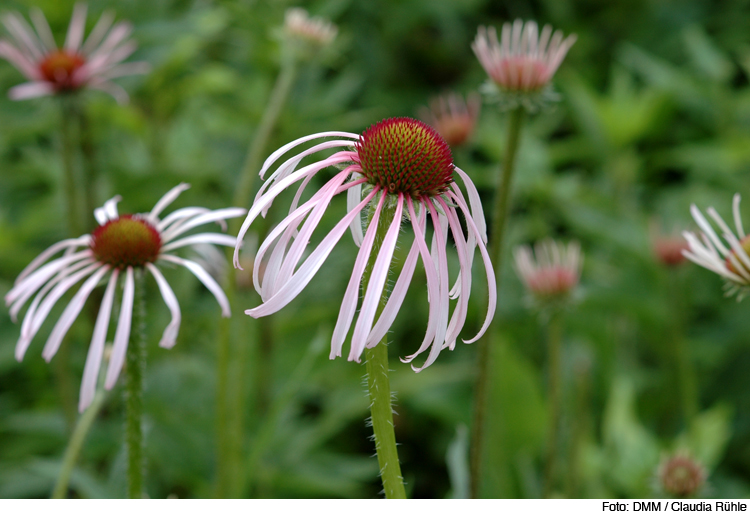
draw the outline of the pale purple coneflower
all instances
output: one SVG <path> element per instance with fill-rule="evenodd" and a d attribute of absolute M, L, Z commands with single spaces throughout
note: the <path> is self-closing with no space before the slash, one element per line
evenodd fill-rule
<path fill-rule="evenodd" d="M 105 381 L 105 388 L 110 390 L 114 386 L 124 362 L 130 334 L 134 295 L 134 270 L 145 268 L 151 273 L 171 314 L 171 320 L 158 345 L 170 349 L 175 343 L 181 320 L 179 304 L 171 288 L 155 264 L 168 263 L 185 267 L 197 277 L 216 298 L 225 317 L 231 314 L 227 298 L 217 283 L 205 269 L 195 262 L 175 255 L 176 249 L 201 244 L 236 245 L 236 237 L 215 233 L 185 234 L 198 226 L 240 216 L 247 210 L 239 208 L 212 210 L 201 207 L 187 207 L 173 211 L 161 220 L 158 215 L 190 185 L 180 184 L 163 196 L 149 213 L 130 215 L 119 215 L 117 206 L 119 195 L 111 199 L 93 213 L 99 226 L 90 234 L 56 243 L 44 251 L 26 267 L 4 299 L 14 322 L 23 305 L 34 296 L 22 322 L 21 335 L 15 350 L 16 359 L 20 361 L 51 310 L 60 298 L 80 281 L 86 279 L 58 320 L 44 347 L 42 355 L 45 360 L 50 361 L 93 290 L 100 282 L 107 280 L 107 284 L 94 328 L 85 366 L 80 393 L 79 410 L 84 411 L 93 398 L 104 349 L 117 283 L 121 281 L 123 288 L 121 307 Z M 62 251 L 62 256 L 48 261 Z"/>
<path fill-rule="evenodd" d="M 679 266 L 686 261 L 683 251 L 689 248 L 687 241 L 678 234 L 666 234 L 662 232 L 656 224 L 652 224 L 650 231 L 650 235 L 653 252 L 659 262 L 666 267 L 675 267 Z"/>
<path fill-rule="evenodd" d="M 461 146 L 472 136 L 478 118 L 482 100 L 476 92 L 470 94 L 465 101 L 459 94 L 452 93 L 448 95 L 435 98 L 431 100 L 429 110 L 425 109 L 421 115 L 424 121 L 435 129 L 451 147 Z"/>
<path fill-rule="evenodd" d="M 105 11 L 84 43 L 84 35 L 87 8 L 85 4 L 77 4 L 74 9 L 64 45 L 58 48 L 44 14 L 37 8 L 32 8 L 30 16 L 35 29 L 30 26 L 19 13 L 6 13 L 2 15 L 2 22 L 11 38 L 0 40 L 0 54 L 18 69 L 30 82 L 13 87 L 9 92 L 10 99 L 25 99 L 88 88 L 103 91 L 110 94 L 120 103 L 127 102 L 128 96 L 124 89 L 111 81 L 111 79 L 129 75 L 146 73 L 150 67 L 144 62 L 121 63 L 136 50 L 136 44 L 128 39 L 132 31 L 131 23 L 122 22 L 112 25 L 114 14 Z"/>
<path fill-rule="evenodd" d="M 733 215 L 737 233 L 734 234 L 712 206 L 707 209 L 708 214 L 715 222 L 721 230 L 726 245 L 722 241 L 695 204 L 691 205 L 691 214 L 702 231 L 700 240 L 693 232 L 684 231 L 683 235 L 687 241 L 689 248 L 681 253 L 691 261 L 719 275 L 725 279 L 726 297 L 738 292 L 737 301 L 741 300 L 745 295 L 750 285 L 750 237 L 746 236 L 742 223 L 739 208 L 741 199 L 739 194 L 735 194 L 733 200 Z"/>
<path fill-rule="evenodd" d="M 325 46 L 334 40 L 338 32 L 338 28 L 328 20 L 320 17 L 310 17 L 308 13 L 304 8 L 288 8 L 285 13 L 284 30 L 291 37 L 303 40 L 309 45 Z"/>
<path fill-rule="evenodd" d="M 571 242 L 567 245 L 550 240 L 545 240 L 536 244 L 534 251 L 530 246 L 516 247 L 514 254 L 516 268 L 519 276 L 528 290 L 537 301 L 544 302 L 554 301 L 566 298 L 578 284 L 583 260 L 579 243 Z"/>
<path fill-rule="evenodd" d="M 336 138 L 311 147 L 281 164 L 260 189 L 238 235 L 238 245 L 257 216 L 264 214 L 281 191 L 301 181 L 288 216 L 262 242 L 255 259 L 252 280 L 264 303 L 245 312 L 254 317 L 269 315 L 281 309 L 294 299 L 312 279 L 347 230 L 351 230 L 354 242 L 360 247 L 342 303 L 332 339 L 330 358 L 341 356 L 341 350 L 357 309 L 363 275 L 371 254 L 380 217 L 393 211 L 393 217 L 376 258 L 353 333 L 348 359 L 359 361 L 365 348 L 375 347 L 389 330 L 402 304 L 420 256 L 426 273 L 429 313 L 426 335 L 418 351 L 401 360 L 410 361 L 432 346 L 427 359 L 418 371 L 432 364 L 443 348 L 453 348 L 466 319 L 471 285 L 471 269 L 475 248 L 479 248 L 485 267 L 489 290 L 489 305 L 485 320 L 478 334 L 466 343 L 474 342 L 485 332 L 494 314 L 496 299 L 495 278 L 486 248 L 486 228 L 480 199 L 475 187 L 464 171 L 454 166 L 448 145 L 432 128 L 412 118 L 391 118 L 373 125 L 360 135 L 343 132 L 318 133 L 293 141 L 270 156 L 262 166 L 261 177 L 285 154 L 298 145 L 320 138 Z M 415 237 L 402 269 L 379 319 L 375 319 L 404 217 L 410 221 Z M 297 268 L 313 233 L 334 196 L 345 191 L 348 196 L 348 212 Z M 313 176 L 331 165 L 340 168 L 308 201 L 299 204 L 303 192 Z M 449 229 L 456 244 L 460 269 L 452 289 L 448 270 L 447 245 Z M 342 150 L 321 161 L 296 169 L 302 159 L 314 153 L 334 148 Z M 431 249 L 425 241 L 428 219 L 434 227 Z M 452 176 L 456 172 L 467 189 L 468 201 Z M 463 232 L 457 211 L 465 216 L 468 236 Z M 362 213 L 367 209 L 369 224 L 363 233 Z M 449 314 L 449 298 L 456 298 L 456 308 Z M 234 266 L 240 266 L 238 246 L 235 250 Z M 263 265 L 266 253 L 273 246 L 270 256 Z M 264 270 L 263 279 L 259 280 L 261 266 Z"/>
<path fill-rule="evenodd" d="M 505 103 L 511 106 L 522 104 L 532 109 L 543 103 L 545 99 L 554 99 L 554 94 L 546 88 L 576 39 L 576 35 L 569 35 L 564 40 L 562 32 L 558 30 L 552 33 L 552 27 L 546 24 L 540 34 L 536 22 L 517 20 L 512 24 L 505 22 L 499 41 L 494 27 L 487 28 L 481 27 L 471 47 L 490 78 L 493 86 L 507 97 Z"/>

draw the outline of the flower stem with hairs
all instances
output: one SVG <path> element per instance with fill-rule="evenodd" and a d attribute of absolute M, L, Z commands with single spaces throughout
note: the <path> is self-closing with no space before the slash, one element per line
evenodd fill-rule
<path fill-rule="evenodd" d="M 561 362 L 562 314 L 559 310 L 555 310 L 549 315 L 548 328 L 548 391 L 549 419 L 548 440 L 545 464 L 544 497 L 549 499 L 554 489 L 554 484 L 558 462 L 558 452 L 561 410 L 561 383 L 562 379 Z"/>
<path fill-rule="evenodd" d="M 507 220 L 511 187 L 515 164 L 516 154 L 519 146 L 520 134 L 526 111 L 522 105 L 510 112 L 507 131 L 505 153 L 492 208 L 493 214 L 488 243 L 488 250 L 496 278 L 498 293 L 500 289 L 501 271 L 501 260 L 505 228 Z M 477 377 L 475 382 L 474 407 L 471 441 L 471 496 L 477 499 L 480 489 L 486 414 L 488 377 L 492 366 L 493 335 L 491 330 L 478 347 Z"/>
<path fill-rule="evenodd" d="M 367 374 L 367 383 L 370 402 L 370 410 L 380 472 L 386 499 L 402 499 L 406 498 L 396 444 L 390 386 L 388 375 L 388 350 L 386 336 L 376 346 L 365 350 Z M 366 292 L 381 245 L 394 218 L 395 209 L 391 206 L 386 206 L 379 218 L 373 247 L 362 280 L 362 295 Z M 388 294 L 384 288 L 376 317 L 379 316 L 386 304 Z"/>
<path fill-rule="evenodd" d="M 136 499 L 142 498 L 144 491 L 143 427 L 142 423 L 143 407 L 144 375 L 146 356 L 145 325 L 145 288 L 144 271 L 139 269 L 135 271 L 135 296 L 133 310 L 132 327 L 126 360 L 126 434 L 127 456 L 127 498 Z"/>

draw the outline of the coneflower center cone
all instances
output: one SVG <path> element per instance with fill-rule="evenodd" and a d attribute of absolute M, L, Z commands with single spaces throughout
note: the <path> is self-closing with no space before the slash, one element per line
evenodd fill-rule
<path fill-rule="evenodd" d="M 55 84 L 60 89 L 64 89 L 73 87 L 73 76 L 76 71 L 85 64 L 85 59 L 81 56 L 75 53 L 63 50 L 57 50 L 48 54 L 39 65 L 39 69 L 44 79 Z"/>
<path fill-rule="evenodd" d="M 153 226 L 145 220 L 131 215 L 125 215 L 108 222 L 94 230 L 90 247 L 96 259 L 115 268 L 122 269 L 129 267 L 141 267 L 148 263 L 156 262 L 162 246 L 161 236 Z"/>
<path fill-rule="evenodd" d="M 392 194 L 405 194 L 415 199 L 438 196 L 446 191 L 453 180 L 454 167 L 450 148 L 443 138 L 431 127 L 415 119 L 402 117 L 387 119 L 376 124 L 364 131 L 356 145 L 356 149 L 364 175 L 370 184 L 379 186 Z"/>

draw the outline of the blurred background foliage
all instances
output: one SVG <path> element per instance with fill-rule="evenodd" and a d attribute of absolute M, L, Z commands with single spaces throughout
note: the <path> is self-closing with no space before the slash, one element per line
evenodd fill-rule
<path fill-rule="evenodd" d="M 665 453 L 687 447 L 710 472 L 705 497 L 750 497 L 750 325 L 743 322 L 748 305 L 723 298 L 720 278 L 691 264 L 667 268 L 657 260 L 653 247 L 654 225 L 668 236 L 693 227 L 688 206 L 713 206 L 727 219 L 733 193 L 747 194 L 750 169 L 750 3 L 746 0 L 548 0 L 508 2 L 481 0 L 318 0 L 301 5 L 340 26 L 337 40 L 322 55 L 303 64 L 266 154 L 296 137 L 327 130 L 358 131 L 389 116 L 416 116 L 431 97 L 450 91 L 466 94 L 477 89 L 486 76 L 469 47 L 479 25 L 499 25 L 518 17 L 547 23 L 579 37 L 554 80 L 562 102 L 529 120 L 523 132 L 508 237 L 510 246 L 550 237 L 580 240 L 586 257 L 578 303 L 564 314 L 564 496 L 641 498 L 656 495 L 656 468 Z M 134 58 L 152 63 L 151 74 L 119 80 L 132 96 L 130 105 L 119 106 L 105 94 L 86 93 L 85 111 L 92 124 L 97 202 L 120 193 L 123 212 L 147 211 L 164 192 L 181 181 L 193 185 L 177 205 L 228 206 L 246 152 L 268 100 L 281 61 L 278 33 L 288 1 L 107 0 L 90 3 L 89 29 L 104 8 L 116 8 L 118 20 L 132 20 L 139 47 Z M 275 344 L 267 363 L 255 353 L 259 324 L 241 314 L 248 305 L 233 305 L 234 316 L 244 324 L 249 366 L 245 424 L 240 432 L 246 497 L 377 497 L 380 487 L 363 386 L 364 365 L 327 359 L 331 331 L 356 252 L 353 243 L 342 243 L 307 290 L 279 315 L 264 320 Z M 149 350 L 146 400 L 148 492 L 152 497 L 211 497 L 215 486 L 216 333 L 219 311 L 209 293 L 183 270 L 166 270 L 184 311 L 179 343 L 170 351 L 156 346 L 168 314 L 153 284 L 149 284 Z M 418 275 L 390 337 L 394 389 L 397 394 L 396 434 L 410 497 L 465 497 L 475 348 L 460 343 L 419 375 L 397 360 L 419 346 L 428 318 L 423 275 Z M 544 319 L 529 307 L 507 251 L 496 327 L 499 357 L 492 366 L 491 432 L 482 497 L 540 497 L 547 414 Z M 59 107 L 53 98 L 14 102 L 0 96 L 0 293 L 6 294 L 18 273 L 45 247 L 66 236 L 60 188 Z M 12 356 L 20 325 L 0 316 L 0 497 L 44 497 L 50 493 L 70 433 L 52 363 L 47 365 L 40 356 L 54 313 L 20 365 Z M 71 497 L 122 497 L 125 491 L 121 386 L 114 388 L 90 433 L 71 482 Z M 472 176 L 489 205 L 503 150 L 506 116 L 485 105 L 471 143 L 454 150 L 455 162 Z M 72 0 L 8 0 L 3 7 L 26 14 L 31 5 L 42 7 L 60 43 L 70 18 Z M 697 415 L 684 419 L 675 358 L 681 352 L 693 363 L 699 399 Z M 80 379 L 93 324 L 81 316 L 68 337 L 73 380 Z M 466 334 L 478 326 L 484 309 L 484 281 L 477 276 Z M 2 60 L 0 74 L 2 92 L 23 81 L 19 73 Z M 326 222 L 332 226 L 346 205 L 336 199 Z M 267 405 L 258 394 L 264 382 L 271 396 Z M 268 216 L 278 221 L 283 204 Z M 241 297 L 256 306 L 257 295 Z"/>

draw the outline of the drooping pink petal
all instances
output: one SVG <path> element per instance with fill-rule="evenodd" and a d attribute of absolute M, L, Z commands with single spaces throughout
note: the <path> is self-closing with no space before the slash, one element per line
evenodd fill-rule
<path fill-rule="evenodd" d="M 78 238 L 65 240 L 54 244 L 37 256 L 19 275 L 15 281 L 15 284 L 19 284 L 22 281 L 52 256 L 60 251 L 69 247 L 79 247 L 86 246 L 90 243 L 91 239 L 90 235 L 87 234 Z"/>
<path fill-rule="evenodd" d="M 381 299 L 399 234 L 402 218 L 404 195 L 399 193 L 393 219 L 384 238 L 372 269 L 358 319 L 353 332 L 351 348 L 348 360 L 359 361 L 364 350 L 367 338 L 371 331 L 375 315 Z M 369 229 L 379 226 L 372 220 Z"/>
<path fill-rule="evenodd" d="M 341 350 L 355 313 L 359 294 L 361 280 L 372 250 L 376 234 L 377 226 L 386 198 L 386 193 L 383 191 L 371 218 L 371 223 L 365 234 L 353 268 L 347 288 L 344 295 L 332 338 L 330 358 L 341 356 Z M 379 191 L 377 186 L 369 196 L 346 216 L 350 220 L 346 225 L 347 229 L 352 219 L 364 208 L 363 204 L 372 200 L 374 192 Z"/>
<path fill-rule="evenodd" d="M 260 176 L 263 177 L 269 168 L 282 156 L 287 152 L 299 145 L 312 140 L 325 137 L 344 137 L 356 140 L 358 140 L 360 136 L 359 135 L 346 132 L 324 132 L 308 135 L 291 142 L 278 149 L 265 160 L 260 172 Z"/>
<path fill-rule="evenodd" d="M 130 337 L 132 318 L 134 299 L 134 272 L 132 267 L 126 267 L 125 280 L 119 317 L 114 339 L 112 353 L 109 363 L 105 379 L 105 389 L 110 390 L 115 384 L 124 363 Z"/>
<path fill-rule="evenodd" d="M 488 311 L 484 322 L 480 330 L 475 337 L 469 340 L 464 340 L 464 343 L 469 344 L 474 342 L 480 338 L 485 332 L 489 326 L 495 313 L 497 298 L 497 288 L 494 270 L 486 248 L 483 243 L 478 243 L 484 264 L 488 285 Z M 474 230 L 475 236 L 479 237 L 478 229 L 469 211 L 458 201 L 453 193 L 447 192 L 450 197 L 457 201 L 459 207 L 465 215 L 467 225 L 470 229 Z"/>
<path fill-rule="evenodd" d="M 334 227 L 305 261 L 300 268 L 287 283 L 282 286 L 276 294 L 267 301 L 254 309 L 246 310 L 245 313 L 256 318 L 274 313 L 285 306 L 299 294 L 314 276 L 348 227 L 355 211 L 347 215 Z M 363 209 L 372 199 L 376 191 L 375 190 L 361 203 Z"/>
<path fill-rule="evenodd" d="M 79 412 L 83 412 L 91 403 L 94 396 L 106 339 L 114 297 L 114 292 L 119 274 L 119 269 L 113 269 L 99 309 L 84 369 L 79 398 Z"/>
<path fill-rule="evenodd" d="M 38 81 L 43 79 L 37 67 L 19 50 L 5 41 L 0 41 L 0 56 L 8 60 L 13 65 L 28 79 Z"/>
<path fill-rule="evenodd" d="M 156 222 L 157 228 L 161 232 L 165 231 L 167 227 L 174 224 L 176 226 L 178 221 L 180 225 L 190 218 L 209 211 L 212 210 L 205 207 L 185 207 L 174 211 L 166 216 L 165 218 L 160 221 Z"/>
<path fill-rule="evenodd" d="M 442 198 L 437 198 L 447 216 L 456 245 L 459 260 L 461 285 L 460 289 L 461 293 L 458 297 L 458 301 L 448 325 L 445 341 L 449 348 L 453 350 L 458 334 L 464 326 L 468 310 L 468 301 L 471 289 L 471 268 L 467 256 L 467 248 L 460 222 L 454 209 L 446 204 Z"/>
<path fill-rule="evenodd" d="M 96 287 L 104 275 L 110 270 L 108 266 L 102 266 L 90 277 L 84 283 L 74 296 L 55 325 L 45 345 L 42 356 L 48 363 L 56 353 L 60 346 L 65 335 L 79 314 L 92 290 Z"/>
<path fill-rule="evenodd" d="M 352 211 L 360 201 L 362 193 L 362 184 L 358 184 L 350 188 L 347 193 L 347 212 Z M 352 235 L 355 245 L 359 247 L 361 244 L 364 236 L 362 228 L 362 219 L 360 213 L 354 220 L 351 225 L 351 229 Z"/>
<path fill-rule="evenodd" d="M 199 279 L 210 292 L 214 295 L 222 310 L 222 316 L 226 318 L 230 316 L 231 312 L 228 300 L 225 294 L 219 285 L 204 268 L 195 262 L 172 255 L 162 254 L 160 259 L 172 262 L 185 267 Z"/>
<path fill-rule="evenodd" d="M 147 262 L 146 267 L 151 272 L 155 279 L 166 305 L 170 311 L 172 317 L 171 321 L 165 330 L 158 345 L 167 349 L 172 348 L 175 344 L 181 321 L 181 314 L 178 302 L 170 286 L 156 266 Z"/>
<path fill-rule="evenodd" d="M 378 344 L 386 334 L 395 320 L 397 315 L 404 300 L 413 276 L 419 256 L 419 242 L 415 239 L 405 260 L 400 274 L 384 308 L 380 316 L 372 329 L 365 345 L 367 348 L 371 348 Z M 419 220 L 421 228 L 424 229 L 424 214 L 422 213 Z M 407 195 L 406 200 L 410 199 Z"/>

